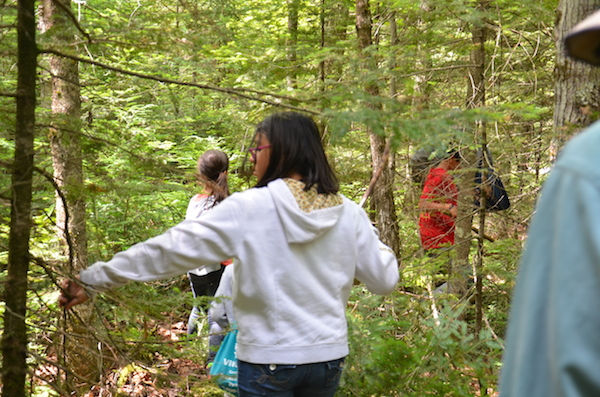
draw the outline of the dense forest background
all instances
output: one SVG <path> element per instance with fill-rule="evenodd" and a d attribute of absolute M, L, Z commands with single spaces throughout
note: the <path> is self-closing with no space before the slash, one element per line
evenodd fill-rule
<path fill-rule="evenodd" d="M 247 151 L 257 122 L 274 111 L 293 110 L 309 113 L 321 126 L 328 155 L 340 179 L 343 193 L 356 202 L 367 199 L 365 207 L 400 260 L 403 280 L 393 296 L 376 297 L 357 284 L 348 308 L 351 351 L 338 396 L 496 395 L 505 326 L 518 260 L 539 189 L 563 142 L 597 117 L 597 100 L 584 94 L 599 80 L 594 71 L 566 60 L 559 44 L 563 32 L 598 6 L 594 1 L 381 0 L 193 1 L 103 0 L 3 0 L 0 15 L 0 281 L 3 297 L 3 396 L 221 396 L 204 374 L 206 327 L 198 337 L 187 337 L 184 325 L 193 302 L 186 276 L 154 283 L 133 283 L 100 296 L 86 307 L 69 313 L 57 308 L 58 281 L 91 264 L 161 232 L 183 220 L 188 200 L 196 192 L 195 163 L 202 151 L 216 147 L 231 155 L 230 190 L 239 191 L 252 187 Z M 437 297 L 431 293 L 437 263 L 423 256 L 417 228 L 420 185 L 411 178 L 410 157 L 418 148 L 429 145 L 444 151 L 450 144 L 462 146 L 468 163 L 460 176 L 461 196 L 455 263 L 477 275 L 474 287 L 456 286 L 453 295 Z M 504 212 L 488 212 L 472 206 L 473 177 L 477 150 L 491 152 L 484 167 L 492 166 L 507 187 L 512 206 Z"/>

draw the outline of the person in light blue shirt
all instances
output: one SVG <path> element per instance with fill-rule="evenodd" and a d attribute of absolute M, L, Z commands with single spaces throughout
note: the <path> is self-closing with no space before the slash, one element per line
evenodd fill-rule
<path fill-rule="evenodd" d="M 600 397 L 600 122 L 596 122 L 570 141 L 562 151 L 542 191 L 529 231 L 529 235 L 518 273 L 507 333 L 507 339 L 500 380 L 500 396 L 505 397 Z M 567 52 L 572 57 L 594 64 L 600 64 L 600 13 L 596 13 L 576 27 L 566 40 Z"/>

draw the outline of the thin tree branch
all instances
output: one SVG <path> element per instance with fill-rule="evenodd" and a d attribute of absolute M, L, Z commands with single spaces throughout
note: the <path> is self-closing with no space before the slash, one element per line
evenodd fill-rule
<path fill-rule="evenodd" d="M 82 87 L 84 87 L 81 83 L 59 76 L 54 73 L 48 68 L 41 66 L 39 66 L 37 67 L 45 71 L 53 78 L 59 79 L 75 86 Z"/>
<path fill-rule="evenodd" d="M 321 114 L 315 111 L 290 105 L 279 103 L 269 100 L 244 94 L 240 90 L 231 88 L 225 88 L 196 83 L 179 81 L 152 75 L 148 75 L 115 67 L 102 63 L 88 59 L 66 54 L 52 49 L 42 49 L 37 52 L 41 53 L 52 54 L 84 63 L 90 64 L 119 73 L 144 79 L 156 81 L 168 84 L 173 84 L 192 87 L 220 92 L 235 95 L 243 98 L 268 104 L 274 106 L 311 114 L 317 116 Z M 264 94 L 277 98 L 277 94 Z"/>
<path fill-rule="evenodd" d="M 455 65 L 443 67 L 435 68 L 428 69 L 419 71 L 404 75 L 399 76 L 399 78 L 404 78 L 422 74 L 432 72 L 448 70 L 464 68 L 468 68 L 478 66 L 476 65 L 471 65 L 468 64 L 464 65 Z"/>
<path fill-rule="evenodd" d="M 89 43 L 92 43 L 93 41 L 91 37 L 82 27 L 77 20 L 71 9 L 64 4 L 59 0 L 53 0 L 53 2 L 57 5 L 64 11 L 75 26 L 77 29 L 79 31 L 86 37 Z"/>
<path fill-rule="evenodd" d="M 312 100 L 305 100 L 294 97 L 282 95 L 280 94 L 275 94 L 267 92 L 255 90 L 247 88 L 235 88 L 236 91 L 241 92 L 248 92 L 256 94 L 268 96 L 272 96 L 281 99 L 286 99 L 292 101 L 301 102 L 305 102 L 314 101 Z"/>
<path fill-rule="evenodd" d="M 68 208 L 67 200 L 65 196 L 60 187 L 56 181 L 53 175 L 42 169 L 34 166 L 34 170 L 39 173 L 47 179 L 53 186 L 55 190 L 59 196 L 63 204 L 65 213 L 65 217 L 64 228 L 65 237 L 69 250 L 69 264 L 71 269 L 75 268 L 74 267 L 74 248 L 69 229 L 69 222 L 70 216 Z"/>
<path fill-rule="evenodd" d="M 373 190 L 375 185 L 381 174 L 383 170 L 387 165 L 388 160 L 390 152 L 391 144 L 391 137 L 389 137 L 384 150 L 380 166 L 378 170 L 374 173 L 369 185 L 362 198 L 358 206 L 363 207 Z"/>
<path fill-rule="evenodd" d="M 91 42 L 87 40 L 83 40 L 73 41 L 68 44 L 63 45 L 66 47 L 76 47 L 83 44 L 96 44 L 107 43 L 126 46 L 135 46 L 138 48 L 151 48 L 154 46 L 151 44 L 144 44 L 128 42 L 114 39 L 106 38 L 100 38 L 96 37 L 91 40 Z"/>
<path fill-rule="evenodd" d="M 495 240 L 494 238 L 484 233 L 483 234 L 483 238 L 491 242 L 494 242 Z M 477 227 L 473 226 L 472 227 L 472 231 L 476 233 L 475 234 L 479 235 L 479 229 Z"/>
<path fill-rule="evenodd" d="M 0 92 L 0 97 L 11 97 L 16 98 L 18 96 L 16 92 L 15 93 L 5 92 Z"/>
<path fill-rule="evenodd" d="M 41 362 L 54 366 L 59 369 L 65 372 L 86 383 L 92 385 L 96 383 L 94 381 L 83 376 L 79 375 L 62 365 L 58 362 L 45 358 L 31 350 L 26 353 L 30 356 Z M 50 384 L 52 382 L 36 375 L 39 379 L 43 379 Z M 72 395 L 70 394 L 63 394 L 66 395 Z"/>
<path fill-rule="evenodd" d="M 67 128 L 59 127 L 54 125 L 40 124 L 35 124 L 36 128 L 51 128 L 57 130 L 79 135 L 79 136 L 103 143 L 118 148 L 133 157 L 139 160 L 148 161 L 148 159 L 142 156 L 131 150 L 129 150 L 121 143 L 123 142 L 118 143 L 86 133 L 79 131 L 75 131 Z M 167 166 L 161 163 L 155 163 L 156 165 L 161 167 L 175 174 L 181 174 L 181 172 L 177 172 L 177 169 L 173 167 Z"/>

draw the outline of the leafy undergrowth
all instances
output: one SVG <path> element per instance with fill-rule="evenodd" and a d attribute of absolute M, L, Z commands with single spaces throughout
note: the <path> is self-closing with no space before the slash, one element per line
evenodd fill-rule
<path fill-rule="evenodd" d="M 497 396 L 497 379 L 503 346 L 503 342 L 489 325 L 477 333 L 468 319 L 472 307 L 449 296 L 436 302 L 422 295 L 397 293 L 388 297 L 371 296 L 364 292 L 354 294 L 351 308 L 348 314 L 350 347 L 351 351 L 346 361 L 346 367 L 337 396 L 342 397 L 380 396 L 417 397 L 432 395 L 450 397 L 477 396 Z M 437 305 L 436 315 L 432 315 L 431 307 Z"/>

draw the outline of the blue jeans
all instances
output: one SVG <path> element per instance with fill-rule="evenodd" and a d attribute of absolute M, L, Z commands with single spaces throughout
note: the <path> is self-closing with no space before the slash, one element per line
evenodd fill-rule
<path fill-rule="evenodd" d="M 332 397 L 337 390 L 344 364 L 345 357 L 327 362 L 297 365 L 252 364 L 238 360 L 238 379 L 239 397 L 257 397 L 261 396 L 278 397 Z"/>

